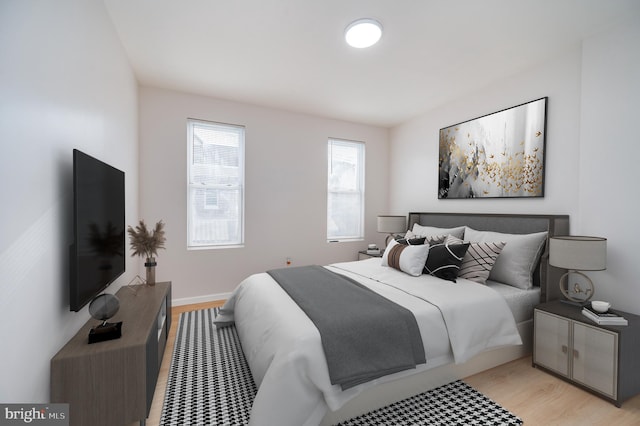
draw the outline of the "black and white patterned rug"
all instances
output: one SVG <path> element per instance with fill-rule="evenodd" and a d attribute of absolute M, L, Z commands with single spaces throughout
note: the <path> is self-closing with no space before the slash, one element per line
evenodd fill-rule
<path fill-rule="evenodd" d="M 256 388 L 242 351 L 235 327 L 217 329 L 213 323 L 217 308 L 182 313 L 180 317 L 160 422 L 160 426 L 209 425 L 239 426 L 248 424 L 252 402 L 256 393 Z M 341 426 L 404 425 L 496 425 L 522 425 L 523 421 L 462 381 L 457 381 L 340 423 Z"/>

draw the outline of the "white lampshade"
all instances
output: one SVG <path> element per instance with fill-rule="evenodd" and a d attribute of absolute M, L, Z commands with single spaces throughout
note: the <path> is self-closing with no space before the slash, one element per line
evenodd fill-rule
<path fill-rule="evenodd" d="M 377 217 L 377 231 L 381 233 L 387 233 L 389 234 L 405 232 L 406 230 L 406 216 L 399 216 L 383 215 Z"/>
<path fill-rule="evenodd" d="M 606 270 L 606 238 L 583 236 L 556 236 L 549 239 L 549 264 L 558 267 L 577 271 L 584 270 L 589 271 Z"/>

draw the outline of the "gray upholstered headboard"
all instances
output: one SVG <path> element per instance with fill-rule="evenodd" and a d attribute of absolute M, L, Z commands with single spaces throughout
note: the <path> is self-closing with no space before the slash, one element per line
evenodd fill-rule
<path fill-rule="evenodd" d="M 518 234 L 523 234 L 547 231 L 549 237 L 557 235 L 569 235 L 569 215 L 534 215 L 512 214 L 483 214 L 461 213 L 445 213 L 409 212 L 408 224 L 410 230 L 415 222 L 422 225 L 448 228 L 462 226 L 467 226 L 479 230 Z M 546 244 L 539 263 L 534 273 L 534 285 L 541 286 L 541 302 L 562 298 L 558 285 L 560 278 L 566 271 L 549 265 L 548 260 L 548 244 Z"/>

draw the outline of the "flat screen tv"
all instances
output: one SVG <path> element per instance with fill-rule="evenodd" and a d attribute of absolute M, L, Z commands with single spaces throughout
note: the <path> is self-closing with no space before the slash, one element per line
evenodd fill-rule
<path fill-rule="evenodd" d="M 70 267 L 70 310 L 77 312 L 110 284 L 125 271 L 125 173 L 78 150 L 73 149 L 73 224 L 74 238 L 71 246 Z"/>

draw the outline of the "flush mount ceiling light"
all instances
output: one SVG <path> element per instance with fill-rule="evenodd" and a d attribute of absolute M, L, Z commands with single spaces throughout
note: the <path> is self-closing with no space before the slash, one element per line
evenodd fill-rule
<path fill-rule="evenodd" d="M 366 18 L 368 19 L 360 19 L 353 22 L 345 28 L 345 38 L 347 43 L 351 46 L 357 48 L 366 48 L 371 46 L 378 42 L 382 34 L 382 25 L 376 20 Z"/>

